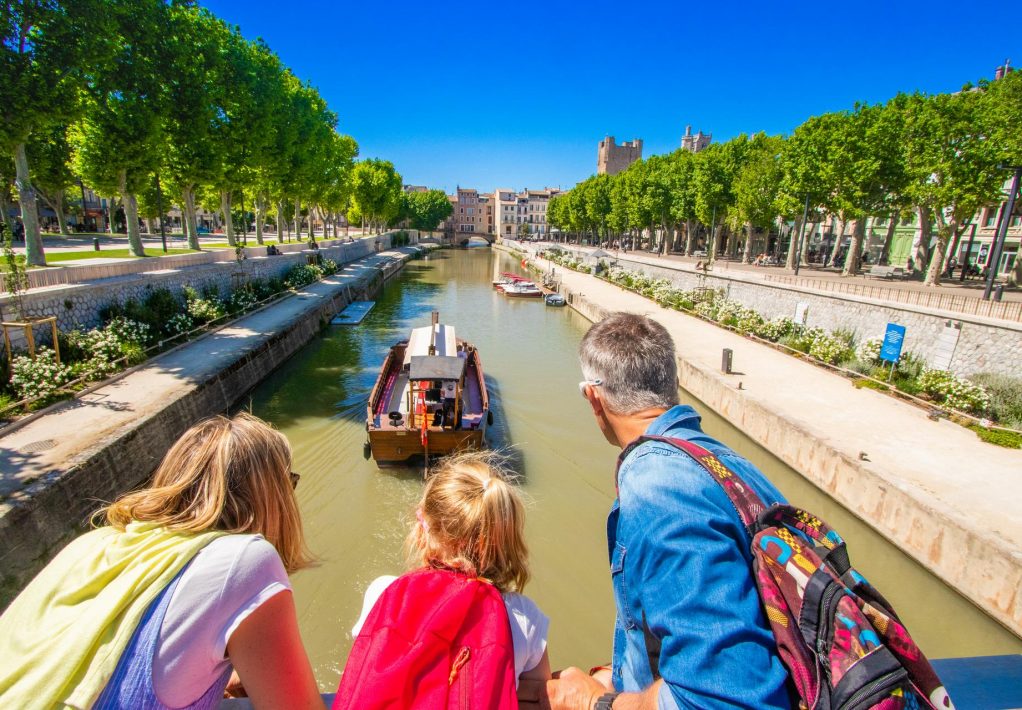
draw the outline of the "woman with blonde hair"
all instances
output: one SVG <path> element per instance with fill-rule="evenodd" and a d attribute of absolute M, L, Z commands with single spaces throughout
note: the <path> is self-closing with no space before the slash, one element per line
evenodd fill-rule
<path fill-rule="evenodd" d="M 240 414 L 232 418 L 212 417 L 187 430 L 165 455 L 149 487 L 125 495 L 98 513 L 108 523 L 72 541 L 20 594 L 0 618 L 0 706 L 26 708 L 215 708 L 220 702 L 233 670 L 256 707 L 324 708 L 299 633 L 288 574 L 310 563 L 293 488 L 299 477 L 291 471 L 291 451 L 287 438 L 254 416 Z"/>
<path fill-rule="evenodd" d="M 551 674 L 547 645 L 548 619 L 533 601 L 521 593 L 529 580 L 528 551 L 524 539 L 525 511 L 523 501 L 499 455 L 488 452 L 469 452 L 447 457 L 429 475 L 406 541 L 410 571 L 402 577 L 384 576 L 372 581 L 366 593 L 361 616 L 351 632 L 356 641 L 344 673 L 334 708 L 384 707 L 388 698 L 379 698 L 380 692 L 394 692 L 401 706 L 432 707 L 437 699 L 423 696 L 422 684 L 412 677 L 390 678 L 395 671 L 430 676 L 429 662 L 393 658 L 393 649 L 407 646 L 413 654 L 431 645 L 430 637 L 454 638 L 452 651 L 465 650 L 458 634 L 472 634 L 472 630 L 429 627 L 441 618 L 476 619 L 476 609 L 467 608 L 448 615 L 442 608 L 452 587 L 481 582 L 499 592 L 498 602 L 487 610 L 501 616 L 499 623 L 510 630 L 508 672 L 514 671 L 510 687 L 512 701 L 518 679 L 547 680 Z M 461 667 L 458 659 L 439 674 L 453 687 Z M 358 691 L 370 687 L 379 705 L 365 705 Z M 389 635 L 399 635 L 405 640 L 397 647 L 385 639 Z M 491 695 L 486 707 L 499 707 L 497 698 Z M 489 682 L 474 674 L 476 687 Z M 421 584 L 407 582 L 415 578 L 428 580 Z M 430 580 L 428 570 L 441 573 Z M 448 659 L 441 648 L 440 664 Z"/>

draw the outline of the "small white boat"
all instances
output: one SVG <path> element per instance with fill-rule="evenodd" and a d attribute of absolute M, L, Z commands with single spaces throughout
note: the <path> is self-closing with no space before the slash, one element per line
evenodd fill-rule
<path fill-rule="evenodd" d="M 502 289 L 505 296 L 516 298 L 538 298 L 543 296 L 543 292 L 535 283 L 527 281 L 520 281 L 504 285 Z"/>

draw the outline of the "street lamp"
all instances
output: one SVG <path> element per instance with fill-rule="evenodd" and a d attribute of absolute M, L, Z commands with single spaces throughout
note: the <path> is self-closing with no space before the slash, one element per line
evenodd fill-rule
<path fill-rule="evenodd" d="M 1014 169 L 1014 174 L 1006 205 L 1003 211 L 988 265 L 987 281 L 983 296 L 983 300 L 990 300 L 993 284 L 998 268 L 1009 224 L 1013 216 L 1016 197 L 1022 177 L 1022 166 L 1010 166 L 999 164 L 998 169 Z"/>

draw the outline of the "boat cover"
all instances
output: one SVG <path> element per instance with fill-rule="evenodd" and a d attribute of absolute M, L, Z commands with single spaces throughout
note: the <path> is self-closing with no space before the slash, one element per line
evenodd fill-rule
<path fill-rule="evenodd" d="M 412 381 L 431 380 L 460 380 L 465 367 L 466 359 L 454 356 L 412 356 L 411 365 L 408 379 Z"/>
<path fill-rule="evenodd" d="M 429 355 L 430 333 L 431 325 L 412 329 L 405 355 L 403 365 L 408 366 L 414 356 L 425 356 Z M 455 331 L 453 326 L 441 324 L 436 324 L 435 349 L 436 356 L 453 356 L 457 355 Z"/>

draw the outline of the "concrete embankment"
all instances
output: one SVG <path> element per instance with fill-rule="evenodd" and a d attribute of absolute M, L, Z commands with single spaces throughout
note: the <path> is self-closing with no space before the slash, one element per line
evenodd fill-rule
<path fill-rule="evenodd" d="M 622 310 L 645 313 L 665 324 L 679 349 L 679 384 L 865 522 L 1018 636 L 1022 635 L 1022 517 L 1017 501 L 1022 500 L 1022 452 L 984 444 L 974 433 L 948 421 L 930 421 L 925 411 L 877 392 L 853 389 L 845 378 L 683 313 L 662 308 L 650 300 L 604 281 L 541 261 L 546 268 L 555 267 L 573 307 L 589 320 L 598 321 L 609 311 Z M 721 349 L 733 349 L 736 375 L 720 373 Z"/>
<path fill-rule="evenodd" d="M 333 275 L 267 307 L 156 358 L 81 397 L 56 405 L 26 424 L 9 428 L 0 434 L 0 609 L 4 606 L 67 541 L 88 524 L 89 517 L 101 504 L 142 483 L 153 472 L 161 457 L 182 432 L 199 419 L 229 410 L 241 397 L 316 335 L 327 321 L 348 302 L 368 297 L 419 250 L 413 246 L 375 254 L 348 265 Z"/>

